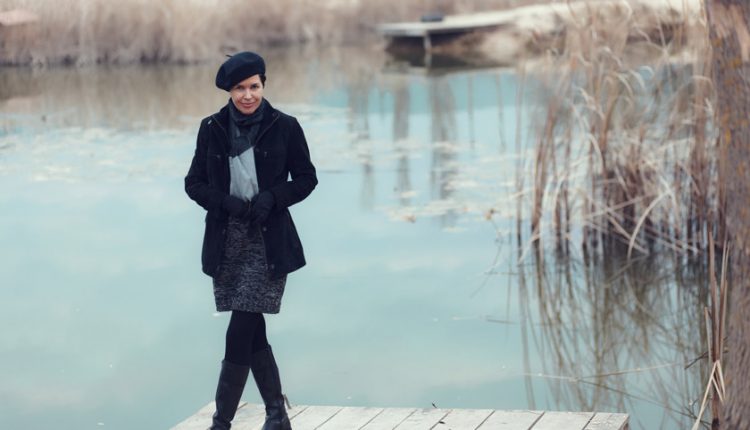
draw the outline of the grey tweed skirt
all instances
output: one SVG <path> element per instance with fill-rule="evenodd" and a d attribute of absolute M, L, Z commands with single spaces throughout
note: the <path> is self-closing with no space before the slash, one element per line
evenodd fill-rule
<path fill-rule="evenodd" d="M 271 279 L 266 260 L 265 249 L 262 237 L 258 226 L 251 226 L 231 216 L 228 222 L 224 255 L 220 265 L 213 279 L 213 286 L 216 308 L 218 312 L 234 310 L 274 314 L 279 312 L 286 281 L 286 276 L 276 279 Z"/>

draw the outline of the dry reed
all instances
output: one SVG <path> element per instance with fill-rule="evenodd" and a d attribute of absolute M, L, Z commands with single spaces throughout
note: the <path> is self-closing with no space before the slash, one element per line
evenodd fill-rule
<path fill-rule="evenodd" d="M 92 64 L 107 63 L 170 62 L 181 63 L 201 61 L 245 49 L 256 49 L 272 45 L 300 43 L 349 44 L 375 40 L 374 26 L 380 22 L 394 20 L 415 20 L 428 11 L 439 11 L 444 13 L 467 12 L 516 6 L 538 2 L 533 0 L 490 0 L 468 1 L 425 0 L 417 1 L 386 0 L 377 2 L 336 0 L 283 0 L 272 2 L 256 0 L 163 0 L 155 2 L 146 0 L 125 0 L 117 2 L 105 0 L 9 0 L 3 3 L 3 11 L 18 8 L 31 11 L 39 16 L 39 23 L 17 27 L 0 28 L 0 65 Z"/>
<path fill-rule="evenodd" d="M 677 28 L 671 39 L 628 44 L 628 20 L 590 19 L 580 28 L 568 30 L 568 50 L 562 56 L 551 57 L 532 73 L 547 84 L 542 125 L 538 124 L 533 166 L 533 184 L 530 220 L 533 238 L 544 238 L 547 226 L 560 249 L 575 237 L 570 226 L 581 225 L 581 240 L 585 252 L 594 252 L 608 246 L 619 246 L 625 255 L 646 254 L 656 248 L 695 253 L 708 248 L 708 236 L 721 233 L 721 194 L 718 188 L 716 170 L 717 160 L 716 143 L 711 126 L 712 100 L 708 66 L 702 60 L 707 49 L 703 29 Z M 687 56 L 695 61 L 682 61 Z"/>
<path fill-rule="evenodd" d="M 533 186 L 530 191 L 519 190 L 519 194 L 530 197 L 528 204 L 530 231 L 529 240 L 535 244 L 537 265 L 542 266 L 542 243 L 550 237 L 562 255 L 567 255 L 572 242 L 580 243 L 587 263 L 626 265 L 642 257 L 655 258 L 666 250 L 680 262 L 707 269 L 709 276 L 704 285 L 706 307 L 687 316 L 697 322 L 704 319 L 694 317 L 705 313 L 706 330 L 693 329 L 707 344 L 705 372 L 708 382 L 703 401 L 695 415 L 697 429 L 710 399 L 711 416 L 720 417 L 723 394 L 722 359 L 725 335 L 727 250 L 724 235 L 723 194 L 717 173 L 720 153 L 712 120 L 715 94 L 711 85 L 706 29 L 701 25 L 679 27 L 636 44 L 629 42 L 633 21 L 590 15 L 581 21 L 586 24 L 568 31 L 565 50 L 561 55 L 551 56 L 530 74 L 547 83 L 543 108 L 543 121 L 537 128 L 533 159 L 529 161 Z M 714 262 L 716 249 L 723 251 L 721 278 L 716 280 Z M 544 274 L 537 274 L 537 284 L 546 283 Z M 561 334 L 548 336 L 556 340 Z"/>
<path fill-rule="evenodd" d="M 724 401 L 726 397 L 726 388 L 723 373 L 724 362 L 727 304 L 729 287 L 727 283 L 729 255 L 727 243 L 723 245 L 724 252 L 721 259 L 721 272 L 717 281 L 715 265 L 716 260 L 713 243 L 713 238 L 709 235 L 709 266 L 710 284 L 709 303 L 704 309 L 707 337 L 707 351 L 706 356 L 711 364 L 708 380 L 699 412 L 692 430 L 698 430 L 709 399 L 711 403 L 712 428 L 718 428 Z"/>

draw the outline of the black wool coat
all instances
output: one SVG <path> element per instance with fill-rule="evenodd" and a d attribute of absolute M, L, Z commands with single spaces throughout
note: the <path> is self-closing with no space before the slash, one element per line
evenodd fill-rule
<path fill-rule="evenodd" d="M 306 264 L 302 246 L 288 207 L 306 198 L 313 190 L 317 184 L 316 170 L 312 163 L 303 130 L 295 118 L 275 109 L 268 102 L 254 147 L 256 172 L 260 191 L 270 191 L 275 199 L 275 204 L 266 222 L 260 226 L 265 246 L 268 267 L 274 279 L 298 269 Z M 224 252 L 228 214 L 222 207 L 223 200 L 229 193 L 230 178 L 228 154 L 230 146 L 229 137 L 229 110 L 227 105 L 218 112 L 202 120 L 198 133 L 195 153 L 188 173 L 185 179 L 185 190 L 189 197 L 207 210 L 202 251 L 202 271 L 213 278 L 216 273 Z"/>

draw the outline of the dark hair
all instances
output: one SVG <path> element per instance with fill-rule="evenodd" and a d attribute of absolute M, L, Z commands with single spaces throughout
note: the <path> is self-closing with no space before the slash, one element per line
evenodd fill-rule
<path fill-rule="evenodd" d="M 263 87 L 265 87 L 266 77 L 266 75 L 264 74 L 260 74 L 260 79 Z"/>

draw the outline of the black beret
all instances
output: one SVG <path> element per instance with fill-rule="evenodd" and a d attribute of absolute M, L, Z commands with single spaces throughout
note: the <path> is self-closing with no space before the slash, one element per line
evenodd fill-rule
<path fill-rule="evenodd" d="M 228 91 L 236 84 L 252 76 L 265 74 L 265 62 L 261 56 L 252 52 L 247 51 L 235 54 L 226 60 L 220 67 L 217 73 L 215 83 L 218 88 Z"/>

